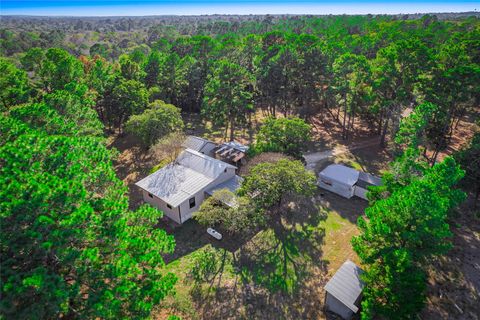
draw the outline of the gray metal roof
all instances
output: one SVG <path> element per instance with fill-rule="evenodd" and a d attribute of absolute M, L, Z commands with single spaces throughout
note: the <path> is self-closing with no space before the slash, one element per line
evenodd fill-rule
<path fill-rule="evenodd" d="M 185 149 L 176 160 L 159 170 L 136 183 L 136 185 L 161 199 L 172 206 L 176 207 L 206 187 L 223 173 L 228 168 L 236 168 L 236 167 L 221 161 L 212 158 L 190 149 Z"/>
<path fill-rule="evenodd" d="M 228 146 L 239 151 L 243 152 L 247 152 L 249 148 L 249 147 L 238 142 L 234 141 L 230 141 L 223 144 L 224 145 Z"/>
<path fill-rule="evenodd" d="M 356 184 L 357 185 L 364 188 L 371 185 L 376 186 L 378 186 L 382 184 L 381 178 L 375 176 L 368 173 L 363 172 L 359 172 L 359 176 L 358 180 Z"/>
<path fill-rule="evenodd" d="M 351 310 L 356 313 L 359 309 L 355 304 L 362 291 L 364 285 L 359 276 L 363 273 L 363 270 L 348 259 L 340 268 L 325 286 L 325 290 L 340 301 Z"/>
<path fill-rule="evenodd" d="M 227 189 L 232 192 L 235 193 L 237 189 L 239 189 L 243 180 L 243 178 L 237 175 L 234 176 L 234 177 L 211 188 L 206 190 L 205 193 L 206 193 L 212 196 L 215 191 L 223 189 Z M 225 204 L 232 207 L 236 205 L 236 203 L 229 201 L 224 201 Z"/>
<path fill-rule="evenodd" d="M 182 145 L 183 147 L 194 150 L 200 152 L 202 152 L 205 147 L 210 144 L 214 146 L 216 146 L 217 145 L 213 142 L 209 140 L 200 137 L 194 136 L 188 136 L 187 138 Z"/>
<path fill-rule="evenodd" d="M 357 181 L 359 176 L 359 172 L 352 168 L 339 164 L 331 164 L 319 173 L 319 177 L 332 180 L 351 186 L 355 185 Z"/>

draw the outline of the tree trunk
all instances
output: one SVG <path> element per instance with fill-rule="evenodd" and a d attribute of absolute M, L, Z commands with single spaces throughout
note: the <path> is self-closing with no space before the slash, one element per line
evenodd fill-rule
<path fill-rule="evenodd" d="M 347 108 L 347 104 L 346 95 L 344 95 L 344 108 L 343 123 L 342 125 L 343 127 L 342 137 L 345 141 L 346 137 L 346 126 Z"/>
<path fill-rule="evenodd" d="M 380 147 L 383 148 L 387 145 L 385 145 L 386 138 L 386 134 L 388 129 L 389 118 L 388 116 L 385 120 L 382 131 L 381 136 L 380 143 Z"/>
<path fill-rule="evenodd" d="M 232 117 L 230 120 L 230 141 L 233 141 L 234 139 L 234 120 Z"/>
<path fill-rule="evenodd" d="M 478 199 L 479 201 L 480 195 L 480 184 L 478 184 L 476 188 L 476 192 L 474 200 L 474 209 L 477 209 Z"/>

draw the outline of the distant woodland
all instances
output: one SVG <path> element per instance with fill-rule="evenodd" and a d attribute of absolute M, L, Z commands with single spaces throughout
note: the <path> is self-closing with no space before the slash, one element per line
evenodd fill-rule
<path fill-rule="evenodd" d="M 465 189 L 479 198 L 478 132 L 456 156 L 437 166 L 440 153 L 450 149 L 455 130 L 462 119 L 477 123 L 480 101 L 480 18 L 478 13 L 389 16 L 233 16 L 80 18 L 0 17 L 0 193 L 2 269 L 2 316 L 9 318 L 146 318 L 159 302 L 172 292 L 177 276 L 162 269 L 164 254 L 174 252 L 174 237 L 153 226 L 163 214 L 147 205 L 130 211 L 125 187 L 111 166 L 116 153 L 106 147 L 106 137 L 111 134 L 134 133 L 146 149 L 163 136 L 183 128 L 182 115 L 195 113 L 222 130 L 225 140 L 235 140 L 238 128 L 250 128 L 253 116 L 261 113 L 270 119 L 259 136 L 271 148 L 269 137 L 278 134 L 277 126 L 286 126 L 285 148 L 277 150 L 298 158 L 305 139 L 289 140 L 294 131 L 308 131 L 314 119 L 332 118 L 341 129 L 343 140 L 353 139 L 360 127 L 379 137 L 380 145 L 401 154 L 385 188 L 374 194 L 378 205 L 370 211 L 370 221 L 379 221 L 380 228 L 365 221 L 359 223 L 363 233 L 353 244 L 366 265 L 374 263 L 379 273 L 370 273 L 371 290 L 367 292 L 367 319 L 373 314 L 398 314 L 398 319 L 407 319 L 423 308 L 426 277 L 418 261 L 428 263 L 432 255 L 443 253 L 448 246 L 447 212 L 465 199 L 453 186 L 461 180 Z M 266 165 L 243 188 L 255 190 L 257 179 L 265 189 L 275 183 L 261 178 L 272 170 L 274 178 L 286 176 L 291 167 L 287 161 L 283 168 Z M 315 179 L 305 172 L 301 162 L 295 162 L 299 172 L 311 178 L 295 181 L 291 176 L 294 191 L 297 182 L 311 182 L 304 194 L 311 195 Z M 289 189 L 285 187 L 263 204 L 269 211 Z M 385 284 L 397 290 L 394 295 L 376 299 Z M 382 216 L 390 209 L 398 221 Z M 397 240 L 406 228 L 410 231 L 402 241 Z M 407 209 L 413 212 L 407 221 L 402 220 Z M 291 133 L 285 123 L 295 123 Z M 386 251 L 391 259 L 382 264 Z M 275 118 L 291 120 L 275 123 Z M 397 230 L 379 235 L 381 230 Z"/>

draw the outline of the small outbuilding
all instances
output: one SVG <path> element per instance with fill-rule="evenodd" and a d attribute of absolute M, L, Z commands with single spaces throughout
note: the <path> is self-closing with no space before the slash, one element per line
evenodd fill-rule
<path fill-rule="evenodd" d="M 355 195 L 363 199 L 367 200 L 366 194 L 368 186 L 376 186 L 381 185 L 381 179 L 370 174 L 358 171 L 352 168 L 339 164 L 332 164 L 319 173 L 318 184 L 321 188 L 325 189 L 340 195 L 346 198 L 350 198 Z"/>
<path fill-rule="evenodd" d="M 363 270 L 351 261 L 347 260 L 340 268 L 325 286 L 326 293 L 325 298 L 325 306 L 326 310 L 337 314 L 344 319 L 351 319 L 359 310 L 360 303 L 362 296 L 362 292 L 364 285 L 360 277 L 363 272 Z"/>
<path fill-rule="evenodd" d="M 358 180 L 359 174 L 357 170 L 338 164 L 332 164 L 327 167 L 319 173 L 318 185 L 323 188 L 327 190 L 331 191 L 342 196 L 346 198 L 350 198 L 354 196 L 355 186 Z"/>
<path fill-rule="evenodd" d="M 235 141 L 229 141 L 231 142 L 226 142 L 218 146 L 214 151 L 216 158 L 238 166 L 244 163 L 246 154 L 249 148 L 249 147 Z"/>

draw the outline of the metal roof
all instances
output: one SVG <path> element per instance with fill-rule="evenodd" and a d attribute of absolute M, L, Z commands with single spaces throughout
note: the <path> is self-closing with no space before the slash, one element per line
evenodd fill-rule
<path fill-rule="evenodd" d="M 348 259 L 340 268 L 325 286 L 326 291 L 340 301 L 351 310 L 356 313 L 359 309 L 355 304 L 362 291 L 364 284 L 359 277 L 364 271 Z"/>
<path fill-rule="evenodd" d="M 230 141 L 230 142 L 223 143 L 223 145 L 226 145 L 239 151 L 243 152 L 247 152 L 249 148 L 249 147 L 242 144 L 238 142 L 234 141 Z"/>
<path fill-rule="evenodd" d="M 171 163 L 136 183 L 136 185 L 161 199 L 170 205 L 176 207 L 207 186 L 224 172 L 228 168 L 236 168 L 236 167 L 221 161 L 212 158 L 190 149 L 185 149 L 175 161 Z"/>
<path fill-rule="evenodd" d="M 205 187 L 214 180 L 200 173 L 182 165 L 172 163 L 159 170 L 136 183 L 136 185 L 161 199 L 170 205 L 176 207 Z"/>
<path fill-rule="evenodd" d="M 205 191 L 207 194 L 212 195 L 215 191 L 223 189 L 227 189 L 232 192 L 234 193 L 240 188 L 242 181 L 243 183 L 243 178 L 237 175 L 236 175 L 230 179 L 215 186 Z M 237 204 L 232 201 L 223 201 L 227 206 L 233 207 Z"/>
<path fill-rule="evenodd" d="M 189 168 L 190 168 L 207 176 L 207 177 L 214 178 L 218 177 L 227 168 L 231 168 L 236 169 L 237 167 L 222 161 L 213 158 L 191 149 L 185 149 L 179 156 L 176 161 L 178 163 Z"/>
<path fill-rule="evenodd" d="M 187 138 L 182 145 L 183 147 L 194 150 L 200 152 L 202 152 L 205 147 L 206 146 L 210 144 L 214 146 L 216 146 L 217 145 L 213 142 L 209 140 L 200 137 L 194 136 L 188 136 Z"/>
<path fill-rule="evenodd" d="M 343 165 L 337 164 L 333 164 L 328 166 L 320 172 L 319 176 L 329 179 L 351 186 L 355 185 L 357 181 L 360 173 L 356 170 Z"/>
<path fill-rule="evenodd" d="M 357 185 L 360 187 L 365 188 L 372 185 L 374 186 L 378 186 L 382 185 L 382 183 L 381 178 L 375 176 L 368 173 L 362 172 L 361 173 L 360 171 L 358 180 L 356 184 Z"/>

